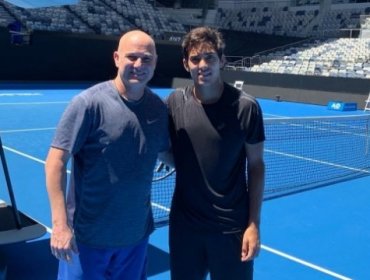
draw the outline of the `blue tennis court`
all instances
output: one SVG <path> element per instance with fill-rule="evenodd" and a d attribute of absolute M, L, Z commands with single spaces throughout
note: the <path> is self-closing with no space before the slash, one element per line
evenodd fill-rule
<path fill-rule="evenodd" d="M 370 210 L 370 131 L 369 114 L 361 111 L 329 111 L 325 106 L 301 104 L 260 99 L 266 122 L 266 129 L 271 137 L 267 139 L 265 153 L 267 169 L 266 184 L 271 191 L 264 201 L 262 212 L 262 250 L 255 263 L 255 280 L 349 279 L 370 279 L 368 264 L 370 257 L 370 219 L 368 214 Z M 56 279 L 57 262 L 49 252 L 50 213 L 44 178 L 44 161 L 59 118 L 72 97 L 88 85 L 74 85 L 70 86 L 24 85 L 4 87 L 0 90 L 0 133 L 19 210 L 48 227 L 48 233 L 38 240 L 0 246 L 0 263 L 7 263 L 7 280 L 39 279 Z M 161 226 L 152 234 L 149 251 L 149 280 L 169 280 L 168 226 Z M 153 209 L 161 215 L 167 216 L 169 205 L 153 199 Z M 0 199 L 10 203 L 3 174 L 0 172 Z M 161 96 L 166 96 L 171 89 L 153 89 Z M 174 174 L 166 178 L 166 185 L 171 184 Z M 307 119 L 298 119 L 303 116 Z"/>

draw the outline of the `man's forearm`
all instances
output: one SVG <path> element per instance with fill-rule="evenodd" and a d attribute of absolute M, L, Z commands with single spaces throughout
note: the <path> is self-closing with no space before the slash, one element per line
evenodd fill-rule
<path fill-rule="evenodd" d="M 248 180 L 249 202 L 249 220 L 248 224 L 254 223 L 258 227 L 260 223 L 260 216 L 263 198 L 264 191 L 265 173 L 265 167 L 263 162 L 253 167 L 248 167 Z"/>
<path fill-rule="evenodd" d="M 66 158 L 63 156 L 65 152 L 53 149 L 49 153 L 45 166 L 46 180 L 47 191 L 48 193 L 51 210 L 52 218 L 52 225 L 58 224 L 63 226 L 67 224 L 66 205 L 65 196 L 67 176 L 66 173 Z"/>

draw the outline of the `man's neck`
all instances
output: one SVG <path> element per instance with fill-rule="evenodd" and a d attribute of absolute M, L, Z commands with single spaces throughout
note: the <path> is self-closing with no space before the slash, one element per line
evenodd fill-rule
<path fill-rule="evenodd" d="M 192 92 L 194 97 L 199 103 L 206 104 L 211 104 L 217 102 L 220 98 L 223 92 L 224 86 L 222 81 L 221 81 L 209 86 L 199 86 L 195 85 Z"/>
<path fill-rule="evenodd" d="M 122 83 L 120 79 L 121 78 L 115 78 L 113 81 L 113 83 L 117 91 L 120 95 L 121 97 L 130 102 L 135 102 L 139 100 L 143 97 L 145 89 L 145 87 L 133 87 L 135 86 L 129 87 L 129 88 Z"/>

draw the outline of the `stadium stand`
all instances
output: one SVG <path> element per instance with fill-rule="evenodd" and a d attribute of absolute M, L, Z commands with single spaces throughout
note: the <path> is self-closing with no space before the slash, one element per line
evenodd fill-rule
<path fill-rule="evenodd" d="M 65 42 L 74 47 L 69 56 L 79 58 L 81 62 L 79 67 L 73 72 L 65 70 L 65 79 L 102 79 L 107 77 L 100 73 L 111 73 L 111 66 L 101 54 L 98 58 L 96 53 L 109 53 L 114 46 L 113 42 L 119 34 L 133 27 L 144 29 L 155 37 L 161 50 L 162 55 L 156 74 L 160 81 L 188 77 L 186 73 L 181 72 L 181 60 L 176 71 L 172 69 L 175 65 L 169 65 L 178 58 L 170 58 L 169 53 L 178 54 L 180 41 L 183 35 L 190 27 L 205 24 L 213 26 L 221 30 L 227 42 L 226 52 L 228 63 L 223 70 L 232 84 L 236 80 L 244 80 L 247 87 L 252 83 L 286 86 L 289 81 L 298 86 L 297 81 L 320 88 L 330 85 L 344 85 L 340 82 L 328 83 L 319 79 L 306 83 L 304 78 L 344 78 L 354 91 L 368 94 L 367 83 L 359 80 L 370 80 L 369 44 L 367 40 L 370 36 L 370 1 L 356 0 L 249 0 L 190 1 L 118 0 L 80 0 L 78 4 L 41 8 L 25 9 L 13 5 L 4 0 L 0 0 L 0 35 L 3 41 L 7 35 L 6 31 L 9 24 L 18 20 L 34 39 L 32 46 L 24 50 L 16 49 L 10 46 L 1 58 L 7 71 L 0 72 L 1 76 L 13 79 L 17 77 L 37 79 L 41 74 L 54 79 L 60 77 L 47 69 L 57 64 L 59 68 L 69 69 L 67 63 L 55 57 L 44 60 L 50 64 L 37 65 L 31 73 L 22 71 L 11 65 L 11 61 L 27 56 L 27 61 L 45 56 L 47 47 L 56 48 L 55 52 L 63 52 L 58 42 Z M 100 65 L 87 72 L 82 68 L 85 63 Z M 94 42 L 88 51 L 85 47 L 87 42 Z M 357 99 L 362 102 L 366 99 L 362 96 Z M 270 95 L 279 95 L 284 96 L 279 92 Z"/>
<path fill-rule="evenodd" d="M 317 2 L 319 1 L 300 1 L 299 5 L 292 5 L 290 1 L 241 1 L 236 8 L 232 3 L 235 1 L 219 1 L 220 5 L 217 11 L 216 22 L 218 26 L 227 29 L 243 31 L 281 35 L 304 37 L 315 35 L 321 35 L 325 32 L 339 31 L 337 29 L 346 29 L 359 28 L 359 16 L 369 14 L 370 3 L 360 3 L 356 4 L 343 1 L 339 3 L 335 1 L 331 3 L 328 1 Z"/>
<path fill-rule="evenodd" d="M 323 32 L 330 32 L 347 29 L 361 28 L 359 16 L 370 14 L 370 3 L 362 3 L 354 4 L 350 1 L 321 1 L 314 0 L 310 1 L 298 1 L 293 6 L 292 1 L 219 1 L 218 9 L 190 8 L 166 8 L 155 5 L 154 1 L 139 0 L 135 1 L 113 0 L 81 0 L 75 5 L 67 5 L 56 7 L 33 9 L 22 9 L 1 0 L 0 5 L 4 8 L 13 11 L 26 27 L 31 30 L 42 30 L 65 31 L 85 33 L 93 32 L 97 34 L 117 35 L 134 26 L 139 27 L 147 31 L 157 38 L 164 38 L 166 33 L 176 32 L 185 33 L 185 26 L 191 26 L 203 24 L 211 25 L 221 29 L 238 31 L 287 36 L 304 37 L 322 35 Z"/>
<path fill-rule="evenodd" d="M 369 69 L 370 61 L 370 39 L 360 38 L 341 38 L 339 39 L 329 39 L 324 41 L 316 40 L 311 43 L 307 43 L 299 47 L 292 47 L 282 51 L 270 53 L 265 56 L 261 56 L 261 60 L 269 60 L 259 65 L 255 65 L 250 68 L 250 71 L 257 72 L 287 73 L 292 74 L 329 76 L 366 78 L 370 78 L 370 73 Z"/>
<path fill-rule="evenodd" d="M 225 67 L 229 70 L 291 74 L 359 78 L 370 78 L 369 71 L 369 61 L 370 46 L 365 37 L 370 37 L 368 23 L 370 16 L 370 1 L 337 0 L 329 1 L 313 1 L 296 1 L 296 5 L 291 3 L 295 1 L 220 1 L 216 16 L 216 21 L 218 25 L 227 30 L 239 30 L 237 31 L 296 37 L 302 37 L 304 43 L 293 47 L 287 47 L 262 53 L 257 53 L 250 57 L 244 57 L 233 61 Z M 355 38 L 359 36 L 363 38 Z M 311 38 L 315 38 L 313 42 Z"/>
<path fill-rule="evenodd" d="M 4 6 L 1 5 L 1 2 L 0 5 L 0 26 L 6 26 L 12 22 L 15 21 L 15 18 L 10 14 L 9 13 Z"/>
<path fill-rule="evenodd" d="M 182 24 L 168 17 L 161 11 L 145 0 L 130 1 L 116 0 L 81 0 L 75 5 L 66 5 L 55 7 L 28 9 L 21 8 L 1 0 L 0 3 L 0 12 L 3 10 L 12 11 L 30 31 L 40 30 L 97 34 L 110 35 L 118 35 L 125 31 L 134 27 L 140 28 L 148 32 L 156 38 L 163 38 L 166 32 L 175 32 L 184 33 L 185 30 Z"/>

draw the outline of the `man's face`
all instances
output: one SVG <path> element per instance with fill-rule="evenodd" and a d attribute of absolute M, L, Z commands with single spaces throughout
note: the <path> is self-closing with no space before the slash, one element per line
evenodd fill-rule
<path fill-rule="evenodd" d="M 216 51 L 211 46 L 206 44 L 194 48 L 189 51 L 188 59 L 183 61 L 185 69 L 190 72 L 190 74 L 195 84 L 206 86 L 211 85 L 219 81 L 220 77 L 220 70 L 223 65 L 223 61 L 219 57 Z"/>
<path fill-rule="evenodd" d="M 145 86 L 153 76 L 156 65 L 157 57 L 153 41 L 146 34 L 140 33 L 135 33 L 122 39 L 118 49 L 114 54 L 114 58 L 116 66 L 118 69 L 119 75 L 123 83 L 126 87 L 139 86 Z"/>

